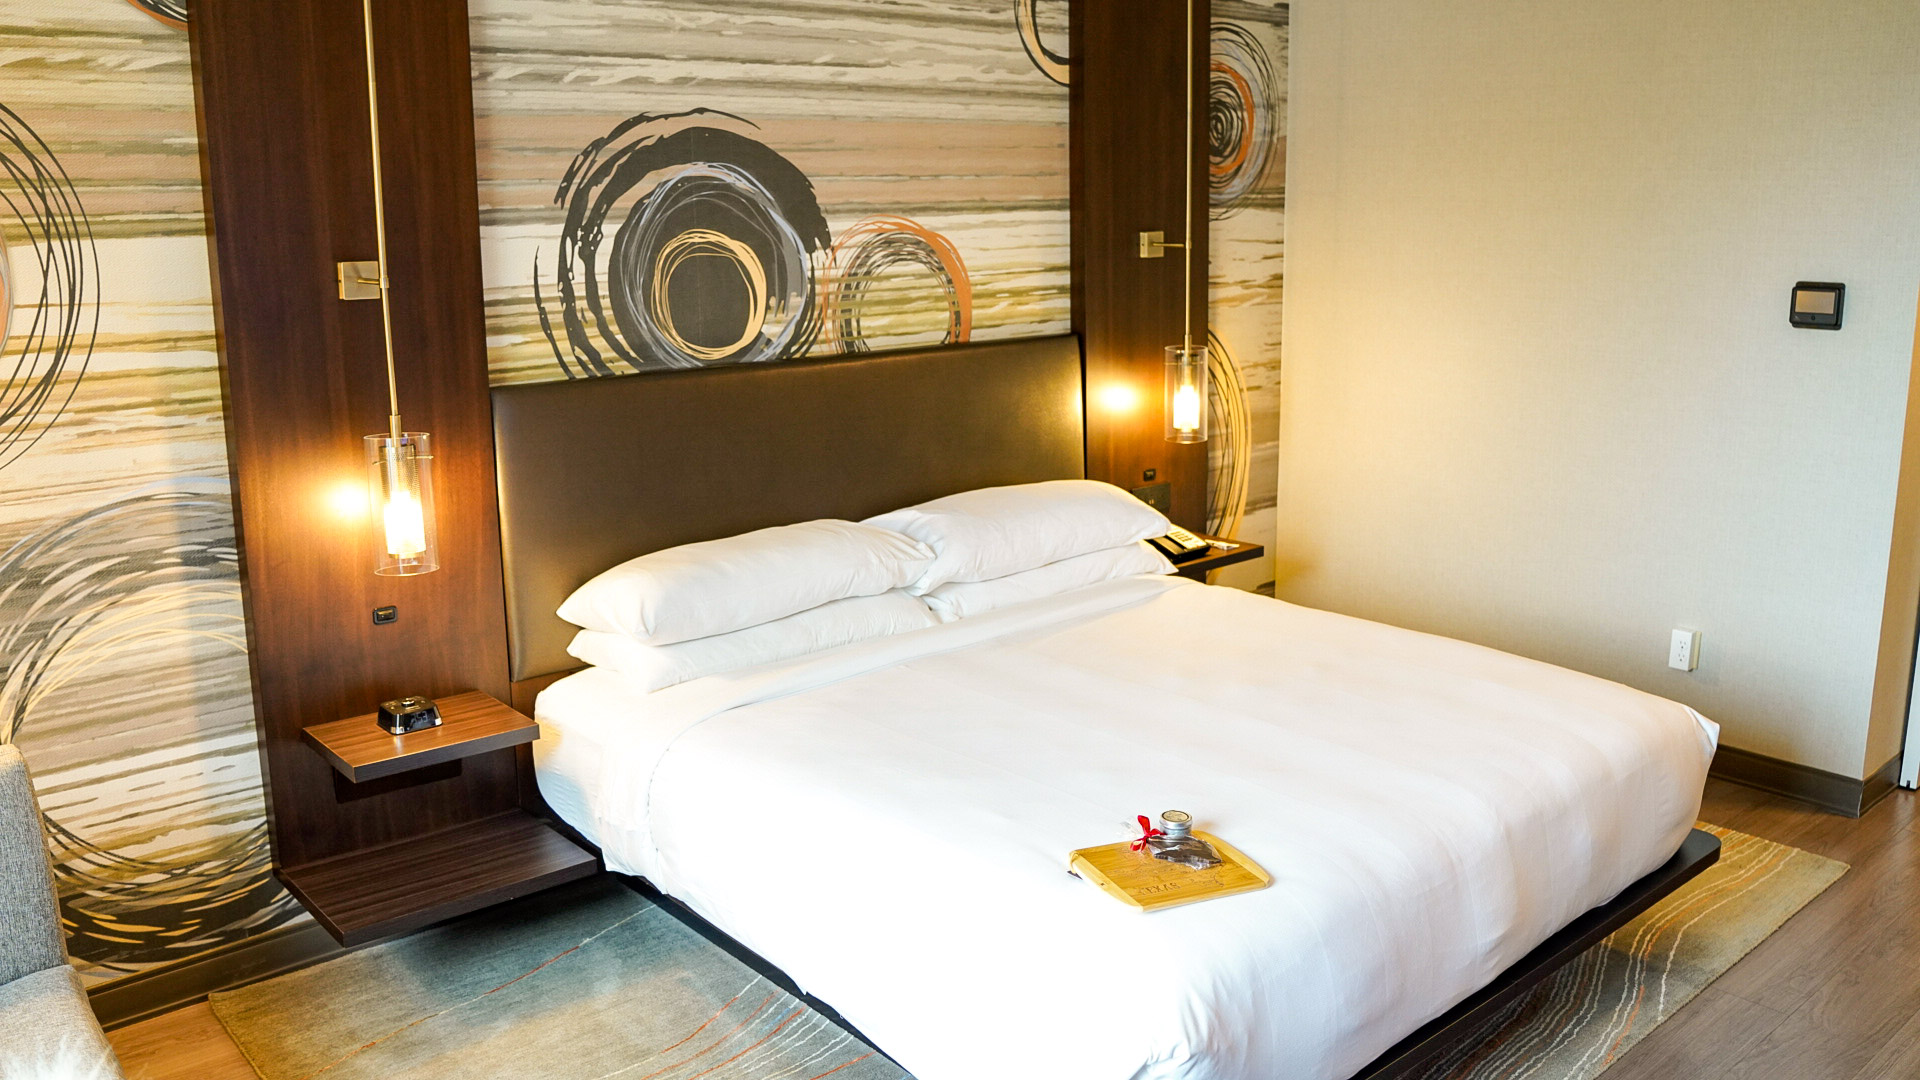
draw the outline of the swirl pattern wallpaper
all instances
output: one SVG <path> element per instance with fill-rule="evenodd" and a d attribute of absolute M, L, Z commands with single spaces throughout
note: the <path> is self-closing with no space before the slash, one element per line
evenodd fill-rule
<path fill-rule="evenodd" d="M 557 0 L 471 0 L 470 14 L 491 368 L 495 385 L 1066 332 L 1069 327 L 1068 102 L 1064 61 L 1066 3 L 1029 0 L 743 0 L 626 4 Z"/>
<path fill-rule="evenodd" d="M 579 0 L 470 0 L 491 378 L 498 385 L 1065 332 L 1069 328 L 1068 49 L 1065 0 L 712 0 L 643 4 Z M 0 599 L 0 739 L 19 743 L 35 770 L 73 954 L 89 980 L 109 981 L 217 950 L 305 917 L 270 877 L 231 513 L 184 1 L 180 0 L 0 0 Z M 1287 7 L 1255 0 L 1216 0 L 1208 105 L 1215 382 L 1211 529 L 1271 540 L 1278 413 Z"/>
<path fill-rule="evenodd" d="M 561 0 L 471 0 L 473 65 L 492 382 L 498 385 L 1059 333 L 1069 329 L 1068 54 L 1066 0 L 796 0 L 619 4 Z M 1288 7 L 1263 0 L 1215 0 L 1207 102 L 1212 230 L 1211 304 L 1215 392 L 1208 529 L 1271 543 L 1276 489 Z"/>
<path fill-rule="evenodd" d="M 1285 173 L 1289 8 L 1262 0 L 1213 0 L 1206 133 L 1209 156 L 1209 323 L 1212 395 L 1208 531 L 1263 543 L 1271 550 L 1275 540 L 1281 379 L 1281 312 L 1284 271 Z M 1254 563 L 1261 571 L 1228 568 L 1229 583 L 1252 587 L 1272 584 L 1270 563 Z"/>
<path fill-rule="evenodd" d="M 231 509 L 184 5 L 156 0 L 0 1 L 0 236 L 5 248 L 0 270 L 0 592 L 0 740 L 18 743 L 35 772 L 72 954 L 90 981 L 112 980 L 221 948 L 303 916 L 270 876 Z"/>

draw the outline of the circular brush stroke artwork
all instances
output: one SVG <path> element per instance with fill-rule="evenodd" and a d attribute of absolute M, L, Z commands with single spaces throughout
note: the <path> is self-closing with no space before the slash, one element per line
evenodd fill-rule
<path fill-rule="evenodd" d="M 809 179 L 772 148 L 725 125 L 754 126 L 736 115 L 703 109 L 677 114 L 639 114 L 586 147 L 570 166 L 554 196 L 566 214 L 553 269 L 555 295 L 549 305 L 536 257 L 534 280 L 541 325 L 561 367 L 569 378 L 614 375 L 617 362 L 634 371 L 780 360 L 808 352 L 821 331 L 821 315 L 815 292 L 815 272 L 826 256 L 830 233 Z"/>
<path fill-rule="evenodd" d="M 1252 472 L 1253 433 L 1250 399 L 1238 364 L 1222 338 L 1208 330 L 1209 379 L 1208 502 L 1205 531 L 1214 536 L 1234 536 L 1246 513 Z"/>
<path fill-rule="evenodd" d="M 863 220 L 845 230 L 831 250 L 829 283 L 822 291 L 826 326 L 840 352 L 870 353 L 863 319 L 870 313 L 885 313 L 886 308 L 920 307 L 918 291 L 904 295 L 897 289 L 885 289 L 881 283 L 900 268 L 932 274 L 944 292 L 946 323 L 940 344 L 952 344 L 970 341 L 972 330 L 972 289 L 967 269 L 956 246 L 944 236 L 908 218 L 879 216 Z"/>
<path fill-rule="evenodd" d="M 1215 220 L 1233 213 L 1266 175 L 1284 116 L 1283 93 L 1265 48 L 1249 28 L 1235 23 L 1221 22 L 1211 26 L 1211 55 L 1206 112 L 1209 159 L 1209 203 Z"/>
<path fill-rule="evenodd" d="M 200 678 L 212 665 L 246 651 L 230 505 L 222 481 L 182 482 L 111 502 L 21 540 L 0 559 L 0 739 L 19 742 L 43 722 L 57 724 L 46 753 L 93 741 L 110 748 L 104 759 L 42 770 L 38 779 L 70 950 L 76 959 L 109 971 L 128 972 L 229 944 L 294 918 L 298 912 L 273 879 L 264 825 L 257 822 L 256 778 L 225 780 L 248 791 L 246 808 L 205 799 L 207 761 L 181 761 L 179 748 L 149 727 L 148 711 L 171 707 L 169 693 L 204 693 Z M 151 672 L 141 684 L 128 683 L 129 669 L 185 659 L 187 671 Z M 252 752 L 249 723 L 234 736 L 242 754 Z M 234 681 L 246 683 L 243 663 Z"/>
<path fill-rule="evenodd" d="M 1038 71 L 1052 81 L 1063 86 L 1070 85 L 1070 57 L 1051 50 L 1041 39 L 1037 7 L 1040 0 L 1015 0 L 1015 22 L 1024 50 Z"/>
<path fill-rule="evenodd" d="M 54 424 L 71 401 L 90 359 L 100 318 L 97 254 L 89 220 L 69 177 L 49 147 L 18 113 L 0 104 L 0 194 L 12 219 L 5 226 L 7 255 L 30 253 L 39 275 L 38 294 L 21 295 L 35 286 L 14 277 L 10 260 L 4 286 L 4 350 L 0 352 L 0 471 L 26 453 Z M 15 317 L 15 307 L 30 308 L 32 314 Z"/>
<path fill-rule="evenodd" d="M 188 0 L 126 0 L 131 5 L 165 25 L 182 30 L 186 29 L 188 21 Z"/>

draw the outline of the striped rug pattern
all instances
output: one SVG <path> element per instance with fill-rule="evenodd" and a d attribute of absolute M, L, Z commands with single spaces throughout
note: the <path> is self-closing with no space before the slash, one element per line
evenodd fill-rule
<path fill-rule="evenodd" d="M 885 1056 L 742 964 L 661 908 L 605 876 L 543 894 L 212 999 L 213 1010 L 263 1080 L 668 1080 L 899 1080 L 907 1075 Z"/>
<path fill-rule="evenodd" d="M 1598 1075 L 1845 873 L 1847 865 L 1795 848 L 1701 822 L 1723 842 L 1721 860 L 1701 876 L 1578 958 L 1422 1075 L 1420 1080 L 1587 1080 Z"/>

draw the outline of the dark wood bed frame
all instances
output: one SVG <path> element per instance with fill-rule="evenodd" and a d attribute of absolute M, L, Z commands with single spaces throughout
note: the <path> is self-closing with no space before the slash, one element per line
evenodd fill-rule
<path fill-rule="evenodd" d="M 1552 976 L 1559 969 L 1718 862 L 1722 843 L 1712 834 L 1695 827 L 1669 861 L 1626 888 L 1612 900 L 1581 915 L 1475 993 L 1392 1046 L 1350 1080 L 1395 1080 L 1415 1076 L 1445 1053 L 1479 1034 L 1506 1008 Z M 847 1020 L 830 1004 L 807 993 L 793 978 L 670 895 L 663 893 L 644 879 L 615 874 L 636 891 L 666 907 L 685 925 L 884 1055 L 886 1051 Z M 590 841 L 561 821 L 555 825 L 582 846 L 598 851 Z"/>
<path fill-rule="evenodd" d="M 495 389 L 493 407 L 514 704 L 530 710 L 532 694 L 577 665 L 564 651 L 571 629 L 552 613 L 567 594 L 594 574 L 627 558 L 673 545 L 816 517 L 858 518 L 947 493 L 983 486 L 1085 475 L 1082 359 L 1077 338 L 1061 337 L 748 368 L 729 368 Z M 1355 1076 L 1354 1080 L 1389 1080 L 1413 1075 L 1571 960 L 1718 861 L 1718 838 L 1696 828 L 1668 862 L 1561 930 L 1482 989 L 1401 1041 Z M 830 1006 L 806 997 L 785 974 L 674 902 L 692 927 L 851 1030 Z"/>

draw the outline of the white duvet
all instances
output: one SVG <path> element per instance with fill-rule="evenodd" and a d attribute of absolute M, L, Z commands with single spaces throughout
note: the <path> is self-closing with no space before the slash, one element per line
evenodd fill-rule
<path fill-rule="evenodd" d="M 611 868 L 644 876 L 792 975 L 922 1080 L 1341 1080 L 1482 985 L 1560 927 L 1669 858 L 1693 824 L 1717 731 L 1687 707 L 1613 683 L 1496 651 L 1171 578 L 1126 578 L 953 623 L 640 695 L 610 673 L 591 669 L 554 684 L 537 701 L 539 787 L 555 809 L 602 847 Z M 1135 815 L 1182 808 L 1273 873 L 1270 889 L 1143 916 L 1065 872 L 1068 851 L 1125 837 Z"/>

